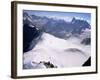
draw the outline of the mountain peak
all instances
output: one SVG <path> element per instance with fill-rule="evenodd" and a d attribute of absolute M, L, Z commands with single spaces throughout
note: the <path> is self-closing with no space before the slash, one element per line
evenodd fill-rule
<path fill-rule="evenodd" d="M 75 18 L 74 16 L 71 22 L 74 23 L 76 19 Z"/>

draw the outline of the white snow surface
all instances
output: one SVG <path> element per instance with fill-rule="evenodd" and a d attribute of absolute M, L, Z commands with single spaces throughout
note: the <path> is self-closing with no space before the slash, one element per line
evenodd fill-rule
<path fill-rule="evenodd" d="M 41 39 L 33 49 L 25 53 L 24 54 L 24 62 L 23 64 L 29 65 L 29 62 L 34 68 L 34 64 L 31 63 L 33 62 L 40 63 L 40 61 L 44 61 L 46 62 L 50 61 L 51 63 L 55 65 L 59 68 L 68 67 L 78 67 L 82 66 L 83 63 L 89 58 L 91 54 L 90 55 L 91 51 L 90 53 L 91 49 L 89 44 L 88 46 L 80 44 L 80 41 L 82 40 L 75 38 L 71 38 L 67 40 L 61 39 L 56 37 L 52 35 L 47 33 L 43 33 L 43 36 L 42 34 Z"/>

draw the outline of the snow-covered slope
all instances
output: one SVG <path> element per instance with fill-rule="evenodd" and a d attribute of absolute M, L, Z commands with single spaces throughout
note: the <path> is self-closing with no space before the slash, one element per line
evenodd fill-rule
<path fill-rule="evenodd" d="M 83 45 L 79 42 L 82 40 L 75 38 L 71 38 L 67 40 L 61 39 L 56 37 L 52 35 L 47 33 L 43 33 L 43 36 L 42 34 L 41 39 L 33 49 L 25 53 L 24 54 L 24 64 L 23 62 L 24 66 L 23 67 L 28 69 L 32 68 L 45 68 L 43 64 L 40 63 L 42 62 L 49 62 L 55 65 L 59 68 L 64 67 L 78 67 L 83 65 L 86 60 L 90 57 L 90 45 Z M 40 67 L 39 63 L 40 64 L 42 65 Z M 36 66 L 37 64 L 37 67 Z"/>

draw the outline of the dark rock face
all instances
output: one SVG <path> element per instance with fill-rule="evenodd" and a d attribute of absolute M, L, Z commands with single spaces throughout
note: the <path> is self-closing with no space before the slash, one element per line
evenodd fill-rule
<path fill-rule="evenodd" d="M 83 39 L 81 43 L 86 45 L 90 45 L 91 43 L 91 38 L 86 38 L 84 39 Z"/>
<path fill-rule="evenodd" d="M 83 66 L 91 66 L 91 57 L 82 65 Z"/>
<path fill-rule="evenodd" d="M 43 63 L 46 67 L 47 68 L 57 68 L 57 66 L 56 66 L 50 62 L 43 62 L 45 61 L 39 63 Z"/>
<path fill-rule="evenodd" d="M 37 38 L 39 35 L 39 31 L 34 27 L 29 26 L 29 24 L 24 24 L 23 27 L 23 52 L 27 52 L 29 49 L 30 43 L 31 43 L 33 39 Z"/>

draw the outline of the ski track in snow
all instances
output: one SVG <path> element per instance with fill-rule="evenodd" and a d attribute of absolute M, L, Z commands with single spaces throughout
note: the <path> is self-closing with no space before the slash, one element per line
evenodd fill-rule
<path fill-rule="evenodd" d="M 24 62 L 23 64 L 29 65 L 30 62 L 30 65 L 34 66 L 35 65 L 31 63 L 33 62 L 40 63 L 38 62 L 42 61 L 48 62 L 49 61 L 58 67 L 58 68 L 63 67 L 77 67 L 82 66 L 82 65 L 90 56 L 90 45 L 88 46 L 80 44 L 80 39 L 72 38 L 67 40 L 61 39 L 47 33 L 43 33 L 42 37 L 41 35 L 42 40 L 38 42 L 36 46 L 31 50 L 25 53 L 24 54 Z M 77 51 L 71 51 L 71 49 L 75 49 Z"/>

